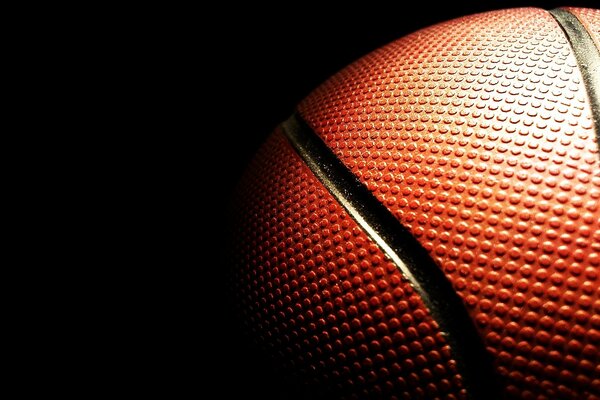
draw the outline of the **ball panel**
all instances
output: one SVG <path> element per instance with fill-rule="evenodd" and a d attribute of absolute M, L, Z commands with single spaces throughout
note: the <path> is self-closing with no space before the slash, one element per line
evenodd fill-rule
<path fill-rule="evenodd" d="M 495 360 L 497 372 L 507 380 L 506 397 L 521 399 L 600 399 L 599 343 L 600 321 L 600 207 L 600 166 L 589 104 L 578 67 L 568 42 L 555 20 L 545 11 L 531 8 L 498 11 L 462 18 L 416 32 L 366 56 L 326 82 L 298 106 L 302 116 L 340 158 L 415 236 L 442 268 L 462 298 Z"/>
<path fill-rule="evenodd" d="M 398 269 L 367 236 L 307 167 L 278 130 L 261 149 L 244 175 L 237 194 L 235 223 L 238 246 L 235 250 L 235 291 L 240 314 L 255 337 L 291 371 L 298 371 L 325 394 L 340 393 L 348 398 L 449 399 L 466 399 L 466 392 L 446 341 L 418 295 L 403 277 Z"/>

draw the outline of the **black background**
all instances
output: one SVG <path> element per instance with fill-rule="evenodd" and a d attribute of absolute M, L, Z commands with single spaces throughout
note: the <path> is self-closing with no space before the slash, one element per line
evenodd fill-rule
<path fill-rule="evenodd" d="M 217 398 L 229 398 L 240 392 L 247 398 L 277 399 L 310 398 L 278 376 L 274 369 L 241 337 L 222 296 L 228 296 L 224 272 L 227 267 L 221 261 L 228 250 L 222 246 L 222 239 L 228 234 L 224 222 L 227 212 L 227 201 L 243 169 L 260 144 L 273 129 L 293 112 L 295 105 L 313 89 L 334 73 L 363 55 L 389 42 L 421 28 L 450 19 L 479 12 L 510 7 L 531 6 L 549 9 L 566 5 L 598 7 L 597 1 L 463 1 L 443 1 L 441 7 L 426 1 L 412 3 L 408 11 L 405 1 L 392 2 L 368 1 L 361 5 L 344 4 L 337 8 L 297 3 L 261 8 L 255 4 L 204 13 L 205 22 L 217 27 L 202 33 L 200 54 L 207 72 L 202 73 L 200 98 L 209 105 L 200 107 L 200 133 L 210 143 L 201 151 L 200 186 L 207 182 L 209 187 L 202 201 L 214 202 L 209 218 L 215 243 L 208 242 L 207 252 L 219 250 L 214 264 L 205 268 L 213 268 L 209 283 L 200 282 L 199 289 L 211 295 L 200 302 L 201 329 L 212 338 L 208 341 L 199 338 L 201 353 L 200 363 L 212 370 L 208 378 L 208 387 L 199 389 L 203 392 L 213 390 Z M 216 157 L 217 161 L 210 160 L 207 154 Z"/>

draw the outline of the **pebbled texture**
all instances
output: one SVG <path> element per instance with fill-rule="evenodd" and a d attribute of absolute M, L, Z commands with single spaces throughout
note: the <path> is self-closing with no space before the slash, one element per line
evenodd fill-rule
<path fill-rule="evenodd" d="M 235 289 L 236 303 L 250 333 L 287 368 L 311 382 L 323 397 L 336 398 L 340 394 L 345 398 L 442 399 L 465 399 L 461 376 L 457 372 L 447 344 L 436 323 L 429 314 L 420 298 L 402 276 L 398 269 L 367 236 L 307 167 L 278 130 L 265 143 L 243 177 L 235 203 L 236 248 L 234 252 L 236 264 Z"/>
<path fill-rule="evenodd" d="M 458 19 L 416 32 L 370 54 L 335 75 L 300 104 L 299 112 L 312 128 L 371 191 L 414 234 L 447 275 L 462 298 L 495 360 L 496 371 L 506 381 L 506 399 L 600 399 L 600 166 L 591 113 L 579 70 L 568 42 L 554 19 L 544 10 L 529 8 L 497 11 Z M 597 11 L 578 10 L 578 16 L 597 28 Z"/>

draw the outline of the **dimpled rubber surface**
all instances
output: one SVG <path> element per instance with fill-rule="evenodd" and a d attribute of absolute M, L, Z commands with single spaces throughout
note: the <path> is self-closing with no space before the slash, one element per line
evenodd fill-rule
<path fill-rule="evenodd" d="M 417 238 L 448 277 L 463 300 L 495 362 L 495 369 L 505 382 L 505 399 L 600 399 L 600 166 L 588 99 L 574 55 L 560 27 L 547 11 L 529 8 L 497 11 L 458 19 L 416 32 L 368 55 L 331 78 L 299 105 L 299 113 L 344 163 Z M 579 17 L 596 21 L 587 25 L 597 26 L 598 11 L 578 10 Z"/>
<path fill-rule="evenodd" d="M 600 10 L 596 9 L 575 8 L 571 7 L 564 8 L 577 16 L 577 17 L 587 29 L 594 41 L 596 45 L 600 48 Z"/>
<path fill-rule="evenodd" d="M 261 149 L 243 177 L 237 196 L 237 235 L 235 292 L 240 311 L 253 337 L 257 337 L 268 352 L 277 356 L 286 367 L 299 373 L 325 395 L 336 399 L 340 393 L 346 398 L 447 399 L 465 399 L 461 376 L 455 372 L 455 362 L 437 324 L 429 314 L 420 298 L 403 278 L 399 270 L 366 235 L 307 167 L 280 132 L 275 132 Z"/>

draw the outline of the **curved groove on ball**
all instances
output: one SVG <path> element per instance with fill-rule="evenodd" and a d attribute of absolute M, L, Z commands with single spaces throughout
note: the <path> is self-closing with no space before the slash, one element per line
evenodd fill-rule
<path fill-rule="evenodd" d="M 497 399 L 499 394 L 497 376 L 493 371 L 491 359 L 484 346 L 463 303 L 442 271 L 435 263 L 426 251 L 412 235 L 343 164 L 299 116 L 294 115 L 282 125 L 284 133 L 299 154 L 316 176 L 380 248 L 398 267 L 414 288 L 418 292 L 443 331 L 465 380 L 465 385 L 471 399 Z"/>
<path fill-rule="evenodd" d="M 556 20 L 563 30 L 572 48 L 580 70 L 585 88 L 589 97 L 596 134 L 597 142 L 600 147 L 600 51 L 594 42 L 593 38 L 584 26 L 575 15 L 568 11 L 563 9 L 556 9 L 549 12 Z"/>

